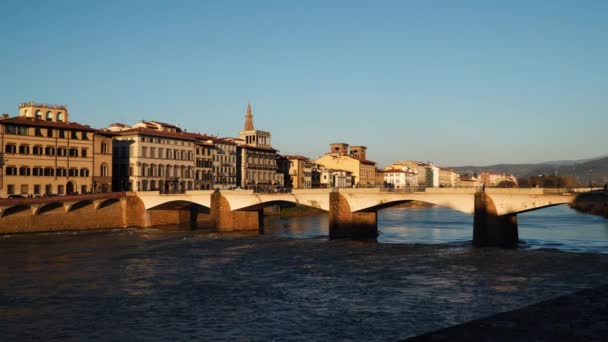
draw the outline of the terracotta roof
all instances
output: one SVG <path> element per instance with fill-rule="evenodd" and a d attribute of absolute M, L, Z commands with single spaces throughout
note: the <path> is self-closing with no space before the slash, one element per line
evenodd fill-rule
<path fill-rule="evenodd" d="M 254 146 L 248 145 L 244 144 L 246 145 L 241 145 L 242 148 L 249 149 L 261 150 L 275 152 L 279 151 L 271 147 Z"/>
<path fill-rule="evenodd" d="M 115 132 L 117 136 L 125 135 L 140 134 L 165 137 L 170 137 L 188 140 L 196 140 L 190 134 L 178 132 L 174 132 L 160 131 L 153 129 L 146 128 L 140 127 L 136 127 L 138 128 L 133 128 L 125 130 Z"/>
<path fill-rule="evenodd" d="M 376 163 L 376 162 L 369 160 L 363 159 L 365 160 L 360 160 L 361 163 L 370 164 L 371 164 L 375 165 Z"/>
<path fill-rule="evenodd" d="M 40 120 L 32 118 L 22 117 L 16 117 L 0 119 L 0 124 L 12 124 L 39 127 L 58 128 L 73 129 L 85 131 L 98 131 L 98 130 L 87 125 L 83 125 L 75 122 L 60 122 Z"/>
<path fill-rule="evenodd" d="M 300 155 L 285 155 L 286 158 L 291 159 L 305 160 L 309 160 L 311 159 Z"/>

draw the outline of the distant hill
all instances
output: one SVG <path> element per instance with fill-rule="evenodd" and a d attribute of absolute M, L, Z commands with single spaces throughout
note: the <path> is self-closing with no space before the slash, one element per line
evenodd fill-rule
<path fill-rule="evenodd" d="M 485 166 L 466 166 L 450 167 L 459 173 L 471 173 L 492 172 L 512 174 L 519 178 L 526 178 L 530 176 L 541 175 L 549 175 L 574 176 L 579 184 L 588 184 L 590 179 L 595 184 L 602 185 L 608 178 L 608 156 L 594 158 L 581 160 L 574 160 L 552 161 L 534 164 L 500 164 Z"/>

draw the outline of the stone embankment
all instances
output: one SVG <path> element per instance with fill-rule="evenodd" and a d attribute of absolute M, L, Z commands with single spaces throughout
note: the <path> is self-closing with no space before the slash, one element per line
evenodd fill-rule
<path fill-rule="evenodd" d="M 581 291 L 546 301 L 520 309 L 499 314 L 483 319 L 472 321 L 459 325 L 407 339 L 407 341 L 605 341 L 608 336 L 608 285 Z"/>
<path fill-rule="evenodd" d="M 602 216 L 608 218 L 608 191 L 604 190 L 600 190 L 579 195 L 576 199 L 571 205 L 571 207 L 578 211 L 589 214 L 597 215 Z"/>

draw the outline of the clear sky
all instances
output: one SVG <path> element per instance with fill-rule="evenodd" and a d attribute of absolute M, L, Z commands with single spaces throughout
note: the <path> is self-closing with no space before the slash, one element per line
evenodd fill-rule
<path fill-rule="evenodd" d="M 446 166 L 528 162 L 595 157 L 608 154 L 608 1 L 517 1 L 405 1 L 287 1 L 111 1 L 57 0 L 49 1 L 3 0 L 0 6 L 0 112 L 16 116 L 18 103 L 29 101 L 69 105 L 71 120 L 101 129 L 114 121 L 131 124 L 143 119 L 175 123 L 190 131 L 235 137 L 242 128 L 248 100 L 252 105 L 256 129 L 271 131 L 273 146 L 286 154 L 299 154 L 315 158 L 329 150 L 329 143 L 338 142 L 368 146 L 368 157 L 383 166 L 397 159 L 416 159 Z"/>

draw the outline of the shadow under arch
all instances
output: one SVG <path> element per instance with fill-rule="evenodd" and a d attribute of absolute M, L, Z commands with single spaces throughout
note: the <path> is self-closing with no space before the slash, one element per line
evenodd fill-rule
<path fill-rule="evenodd" d="M 31 208 L 30 207 L 29 205 L 16 205 L 11 207 L 10 207 L 3 210 L 1 217 L 6 217 L 11 215 L 15 215 L 23 212 Z"/>
<path fill-rule="evenodd" d="M 41 215 L 52 211 L 61 208 L 65 207 L 64 206 L 62 202 L 51 202 L 43 205 L 37 210 L 36 215 Z"/>
<path fill-rule="evenodd" d="M 97 209 L 101 209 L 109 206 L 120 201 L 120 198 L 109 198 L 111 199 L 106 199 L 101 201 L 97 206 Z"/>
<path fill-rule="evenodd" d="M 172 201 L 169 201 L 146 209 L 149 210 L 180 210 L 190 208 L 196 208 L 201 212 L 209 213 L 210 209 L 209 207 L 200 204 L 192 201 L 182 200 L 176 200 Z"/>
<path fill-rule="evenodd" d="M 81 201 L 77 202 L 70 206 L 68 212 L 72 212 L 77 210 L 82 209 L 88 206 L 93 204 L 93 201 L 91 200 L 83 200 L 85 201 Z"/>
<path fill-rule="evenodd" d="M 280 200 L 272 200 L 266 202 L 258 203 L 250 206 L 244 207 L 237 209 L 240 211 L 253 211 L 262 210 L 271 207 L 278 206 L 282 208 L 288 208 L 298 206 L 302 206 L 316 209 L 327 212 L 327 211 L 317 206 L 301 203 L 296 201 Z"/>
<path fill-rule="evenodd" d="M 458 206 L 454 206 L 446 205 L 444 203 L 418 199 L 396 199 L 398 200 L 384 201 L 379 204 L 354 211 L 357 212 L 368 212 L 379 211 L 385 209 L 392 208 L 408 203 L 413 203 L 417 202 L 423 204 L 419 207 L 435 206 L 448 209 L 467 214 L 471 215 L 472 213 L 461 210 Z"/>

